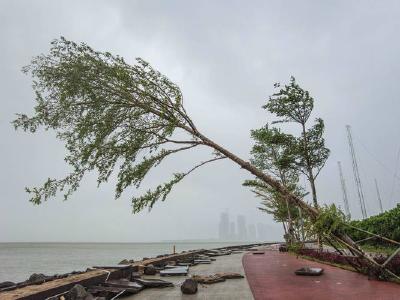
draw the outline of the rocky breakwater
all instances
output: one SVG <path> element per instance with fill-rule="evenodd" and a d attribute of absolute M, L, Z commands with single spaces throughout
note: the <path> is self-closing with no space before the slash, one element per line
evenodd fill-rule
<path fill-rule="evenodd" d="M 95 266 L 83 272 L 72 272 L 67 274 L 48 276 L 41 274 L 34 274 L 24 282 L 15 284 L 11 282 L 0 283 L 0 299 L 8 300 L 21 299 L 32 300 L 47 299 L 51 300 L 94 299 L 102 300 L 115 299 L 127 295 L 132 295 L 149 288 L 156 288 L 177 287 L 173 283 L 166 280 L 150 278 L 145 277 L 157 274 L 161 276 L 187 276 L 190 267 L 199 264 L 210 264 L 220 255 L 229 255 L 233 252 L 248 250 L 256 244 L 246 245 L 207 250 L 202 249 L 170 255 L 160 255 L 154 258 L 147 258 L 137 262 L 127 259 L 114 266 Z M 194 276 L 184 284 L 180 283 L 179 286 L 183 293 L 197 293 L 197 283 L 206 284 L 221 282 L 227 279 L 238 278 L 244 278 L 241 274 L 218 273 L 211 276 L 204 276 L 200 275 Z"/>

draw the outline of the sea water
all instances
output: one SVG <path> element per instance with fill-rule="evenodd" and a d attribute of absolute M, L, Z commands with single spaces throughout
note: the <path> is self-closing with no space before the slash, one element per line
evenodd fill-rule
<path fill-rule="evenodd" d="M 161 242 L 157 243 L 0 243 L 0 282 L 7 281 L 20 282 L 26 280 L 32 273 L 42 273 L 46 275 L 50 275 L 67 273 L 73 271 L 82 271 L 89 267 L 94 266 L 116 265 L 123 259 L 130 259 L 139 260 L 145 257 L 154 257 L 158 255 L 172 253 L 174 244 L 177 252 L 199 249 L 208 249 L 233 245 L 245 244 L 238 242 Z"/>

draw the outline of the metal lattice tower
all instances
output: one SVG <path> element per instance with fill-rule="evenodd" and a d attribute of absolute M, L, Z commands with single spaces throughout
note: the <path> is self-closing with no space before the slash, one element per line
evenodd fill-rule
<path fill-rule="evenodd" d="M 338 166 L 340 178 L 343 197 L 344 206 L 346 214 L 350 219 L 351 217 L 348 200 L 347 191 L 345 182 L 340 161 L 338 161 Z"/>
<path fill-rule="evenodd" d="M 380 208 L 381 213 L 383 213 L 383 209 L 382 202 L 379 189 L 378 186 L 378 184 L 376 178 L 374 179 L 375 183 L 375 184 L 377 195 L 378 200 Z"/>
<path fill-rule="evenodd" d="M 350 125 L 346 125 L 347 134 L 350 151 L 352 162 L 354 177 L 357 189 L 357 192 L 363 218 L 366 218 L 367 216 L 363 191 L 360 177 L 359 173 L 357 160 L 353 142 L 351 131 L 351 127 Z"/>

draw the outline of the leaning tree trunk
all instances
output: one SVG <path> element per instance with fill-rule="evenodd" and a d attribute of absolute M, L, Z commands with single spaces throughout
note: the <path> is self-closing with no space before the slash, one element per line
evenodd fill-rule
<path fill-rule="evenodd" d="M 291 205 L 297 206 L 313 220 L 317 219 L 319 215 L 319 209 L 311 206 L 295 195 L 290 192 L 278 181 L 249 163 L 250 162 L 245 161 L 221 146 L 217 144 L 197 131 L 190 130 L 191 133 L 203 141 L 204 144 L 213 148 L 248 171 L 268 185 L 284 196 Z M 332 238 L 346 247 L 360 259 L 364 261 L 370 270 L 372 270 L 377 274 L 387 274 L 392 277 L 398 278 L 396 275 L 380 265 L 357 245 L 347 234 L 341 233 L 331 233 Z"/>

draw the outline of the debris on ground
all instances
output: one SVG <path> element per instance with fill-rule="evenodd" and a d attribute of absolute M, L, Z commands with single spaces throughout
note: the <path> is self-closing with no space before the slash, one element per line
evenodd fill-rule
<path fill-rule="evenodd" d="M 198 285 L 197 281 L 196 281 L 192 279 L 187 279 L 182 283 L 181 288 L 181 290 L 183 294 L 193 294 L 197 293 L 198 289 Z"/>
<path fill-rule="evenodd" d="M 134 281 L 140 284 L 145 287 L 152 288 L 158 288 L 169 287 L 173 286 L 173 283 L 168 281 L 166 281 L 159 279 L 151 279 L 139 278 L 135 278 Z"/>
<path fill-rule="evenodd" d="M 199 264 L 210 264 L 214 261 L 216 256 L 229 255 L 233 253 L 240 253 L 244 250 L 249 250 L 250 247 L 243 247 L 239 246 L 235 247 L 222 248 L 197 252 L 202 254 L 190 254 L 183 257 L 171 257 L 171 259 L 160 260 L 153 263 L 143 261 L 142 264 L 134 264 L 134 260 L 123 259 L 116 265 L 93 266 L 85 271 L 75 271 L 65 274 L 49 276 L 39 273 L 34 273 L 25 281 L 18 283 L 7 281 L 0 283 L 0 292 L 7 291 L 31 285 L 38 285 L 48 281 L 64 278 L 74 275 L 92 271 L 96 269 L 105 271 L 104 277 L 92 285 L 84 286 L 77 284 L 65 292 L 48 298 L 50 300 L 105 300 L 116 299 L 122 296 L 135 294 L 147 288 L 157 288 L 174 287 L 173 283 L 165 280 L 150 278 L 142 278 L 143 274 L 151 276 L 156 275 L 158 272 L 160 276 L 187 276 L 189 271 L 189 267 Z M 190 278 L 187 278 L 181 285 L 181 290 L 183 294 L 195 294 L 198 290 L 198 284 L 211 284 L 224 281 L 228 279 L 243 278 L 244 276 L 238 273 L 222 272 L 211 275 L 194 275 Z M 118 272 L 118 279 L 114 276 L 109 277 L 114 270 Z M 158 255 L 159 258 L 168 255 Z"/>
<path fill-rule="evenodd" d="M 225 281 L 226 279 L 216 275 L 193 275 L 191 278 L 197 282 L 203 284 L 212 284 Z"/>
<path fill-rule="evenodd" d="M 225 279 L 235 279 L 244 278 L 244 276 L 239 273 L 229 272 L 219 272 L 221 273 L 217 273 L 214 275 L 221 277 Z"/>
<path fill-rule="evenodd" d="M 148 264 L 150 265 L 145 266 L 144 270 L 144 274 L 147 275 L 154 275 L 158 272 L 157 271 L 154 265 L 152 264 Z"/>
<path fill-rule="evenodd" d="M 304 267 L 295 271 L 296 276 L 297 275 L 308 276 L 317 276 L 322 275 L 322 274 L 324 270 L 321 268 L 308 267 Z"/>
<path fill-rule="evenodd" d="M 160 271 L 160 276 L 186 276 L 188 272 L 189 267 L 187 266 L 180 266 L 168 269 L 167 269 Z"/>
<path fill-rule="evenodd" d="M 91 293 L 87 292 L 85 288 L 81 285 L 77 284 L 69 291 L 68 295 L 70 300 L 89 300 L 94 299 L 93 295 Z"/>

